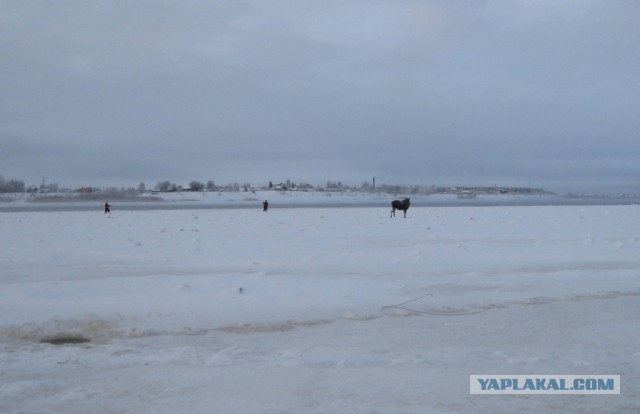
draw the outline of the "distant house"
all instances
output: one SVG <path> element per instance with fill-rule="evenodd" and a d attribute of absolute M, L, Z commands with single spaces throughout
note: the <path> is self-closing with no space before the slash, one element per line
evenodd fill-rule
<path fill-rule="evenodd" d="M 313 191 L 316 189 L 311 184 L 305 183 L 301 183 L 297 185 L 296 189 L 299 191 Z"/>

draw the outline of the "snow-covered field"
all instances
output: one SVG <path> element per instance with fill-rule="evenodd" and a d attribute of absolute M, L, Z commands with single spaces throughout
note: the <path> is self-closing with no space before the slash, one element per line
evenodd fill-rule
<path fill-rule="evenodd" d="M 257 195 L 254 209 L 120 210 L 115 202 L 111 216 L 104 216 L 98 203 L 93 211 L 0 212 L 0 413 L 549 413 L 640 413 L 640 206 L 411 207 L 406 217 L 389 218 L 389 207 L 346 207 L 273 208 L 263 214 Z M 510 396 L 469 395 L 470 374 L 620 374 L 621 395 L 556 396 L 546 395 Z"/>

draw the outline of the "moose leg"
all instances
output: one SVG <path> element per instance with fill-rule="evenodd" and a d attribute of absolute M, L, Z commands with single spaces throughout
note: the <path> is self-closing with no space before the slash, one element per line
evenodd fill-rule
<path fill-rule="evenodd" d="M 395 208 L 392 207 L 391 212 L 391 213 L 390 217 L 394 217 L 395 215 Z"/>

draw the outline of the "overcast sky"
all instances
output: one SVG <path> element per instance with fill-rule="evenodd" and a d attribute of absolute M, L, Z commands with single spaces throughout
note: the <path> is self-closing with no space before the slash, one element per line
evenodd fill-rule
<path fill-rule="evenodd" d="M 287 180 L 322 185 L 329 179 L 353 185 L 372 181 L 389 184 L 533 186 L 561 192 L 640 192 L 640 0 L 467 0 L 387 0 L 232 0 L 172 1 L 0 0 L 0 174 L 6 179 L 19 179 L 30 185 L 46 180 L 65 186 L 135 186 L 144 181 L 149 188 L 164 180 L 185 184 L 192 180 L 259 184 Z"/>

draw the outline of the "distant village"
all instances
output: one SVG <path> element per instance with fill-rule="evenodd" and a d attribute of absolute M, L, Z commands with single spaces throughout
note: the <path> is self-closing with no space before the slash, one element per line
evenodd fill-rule
<path fill-rule="evenodd" d="M 75 188 L 65 188 L 55 183 L 47 183 L 45 179 L 38 185 L 25 186 L 24 182 L 16 180 L 6 180 L 0 176 L 0 193 L 53 194 L 105 195 L 135 196 L 145 194 L 152 194 L 176 192 L 242 192 L 275 191 L 332 192 L 349 193 L 349 192 L 416 195 L 445 194 L 453 194 L 461 198 L 474 198 L 478 195 L 495 194 L 515 194 L 526 195 L 549 194 L 541 188 L 495 186 L 491 187 L 483 186 L 457 186 L 413 185 L 409 186 L 403 185 L 376 184 L 375 179 L 357 186 L 344 185 L 339 181 L 328 181 L 322 186 L 315 186 L 305 182 L 296 183 L 288 179 L 281 182 L 270 181 L 263 185 L 255 185 L 248 183 L 241 184 L 235 183 L 223 185 L 218 185 L 212 180 L 204 182 L 194 180 L 184 184 L 179 184 L 169 181 L 160 181 L 154 186 L 150 188 L 142 181 L 137 187 L 93 187 L 87 186 Z"/>

